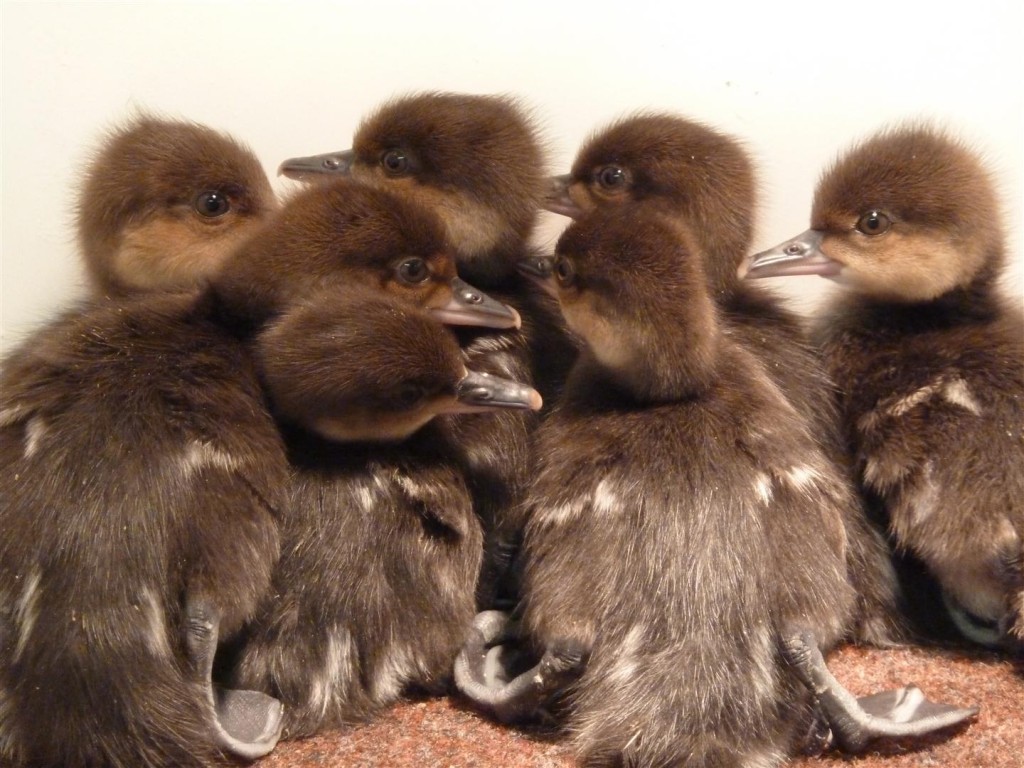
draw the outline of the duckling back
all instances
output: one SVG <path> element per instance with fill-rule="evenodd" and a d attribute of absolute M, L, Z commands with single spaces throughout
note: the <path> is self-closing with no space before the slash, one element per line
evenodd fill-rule
<path fill-rule="evenodd" d="M 0 745 L 4 759 L 19 765 L 205 766 L 221 762 L 226 754 L 215 733 L 216 717 L 203 671 L 194 668 L 183 639 L 189 618 L 182 598 L 199 602 L 229 593 L 218 622 L 224 635 L 236 630 L 268 584 L 279 541 L 272 513 L 286 466 L 279 436 L 264 409 L 252 365 L 218 329 L 196 317 L 189 300 L 172 298 L 100 307 L 60 319 L 5 361 L 2 391 L 3 428 L 0 561 L 4 606 L 0 681 L 5 706 L 0 724 Z"/>

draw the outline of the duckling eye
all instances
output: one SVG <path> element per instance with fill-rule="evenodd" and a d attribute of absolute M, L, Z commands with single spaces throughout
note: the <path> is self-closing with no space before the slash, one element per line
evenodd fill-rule
<path fill-rule="evenodd" d="M 857 230 L 866 235 L 879 235 L 889 230 L 892 222 L 883 212 L 873 210 L 861 216 L 856 225 Z"/>
<path fill-rule="evenodd" d="M 597 174 L 597 180 L 600 186 L 609 191 L 617 191 L 622 189 L 626 185 L 628 178 L 625 170 L 618 166 L 610 165 L 600 169 Z"/>
<path fill-rule="evenodd" d="M 557 280 L 563 287 L 569 287 L 575 280 L 576 274 L 574 266 L 572 262 L 567 258 L 562 256 L 558 257 L 554 265 L 554 273 Z"/>
<path fill-rule="evenodd" d="M 396 272 L 399 279 L 403 282 L 412 285 L 418 284 L 423 282 L 429 277 L 430 271 L 426 262 L 422 258 L 414 257 L 403 260 L 397 265 Z"/>
<path fill-rule="evenodd" d="M 409 165 L 409 160 L 407 155 L 400 149 L 392 149 L 383 153 L 381 157 L 380 163 L 386 174 L 393 176 L 399 176 L 404 174 L 408 171 Z"/>
<path fill-rule="evenodd" d="M 399 388 L 395 395 L 395 401 L 400 408 L 406 409 L 411 408 L 421 401 L 424 397 L 426 393 L 424 388 L 416 384 L 408 383 Z"/>
<path fill-rule="evenodd" d="M 230 201 L 227 195 L 217 190 L 209 190 L 201 193 L 197 196 L 194 202 L 194 210 L 200 215 L 207 218 L 216 218 L 224 215 L 231 209 Z"/>

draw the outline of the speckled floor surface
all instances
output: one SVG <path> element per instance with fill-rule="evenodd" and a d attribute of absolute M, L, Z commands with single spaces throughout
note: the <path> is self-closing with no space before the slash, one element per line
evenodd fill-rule
<path fill-rule="evenodd" d="M 854 694 L 862 695 L 913 682 L 933 700 L 982 707 L 978 720 L 949 738 L 935 738 L 924 744 L 898 744 L 854 758 L 836 754 L 792 760 L 793 768 L 1003 768 L 1024 767 L 1024 666 L 1000 656 L 918 648 L 879 650 L 850 647 L 834 653 L 828 661 L 834 673 Z M 302 741 L 282 743 L 274 753 L 257 764 L 257 768 L 310 768 L 317 765 L 350 768 L 570 768 L 575 765 L 568 745 L 541 731 L 527 732 L 495 725 L 451 699 L 432 699 L 402 703 L 364 727 L 327 733 Z"/>

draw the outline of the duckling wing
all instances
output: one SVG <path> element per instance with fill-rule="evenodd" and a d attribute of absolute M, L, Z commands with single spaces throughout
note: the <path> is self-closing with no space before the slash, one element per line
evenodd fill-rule
<path fill-rule="evenodd" d="M 803 681 L 814 693 L 824 716 L 831 727 L 835 741 L 843 750 L 853 753 L 860 752 L 879 740 L 924 736 L 963 724 L 975 717 L 980 710 L 976 707 L 960 707 L 929 701 L 920 689 L 911 685 L 892 691 L 856 698 L 839 683 L 828 669 L 812 632 L 804 631 L 783 638 L 783 653 Z"/>

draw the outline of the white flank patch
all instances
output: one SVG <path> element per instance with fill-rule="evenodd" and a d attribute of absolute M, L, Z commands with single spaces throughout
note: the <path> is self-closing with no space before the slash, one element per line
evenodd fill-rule
<path fill-rule="evenodd" d="M 620 684 L 626 684 L 632 679 L 636 672 L 637 666 L 636 657 L 645 640 L 645 631 L 643 627 L 638 625 L 631 628 L 619 650 L 618 657 L 609 675 L 609 679 Z"/>
<path fill-rule="evenodd" d="M 14 661 L 18 660 L 29 642 L 38 616 L 38 602 L 40 589 L 41 571 L 37 569 L 32 571 L 27 580 L 21 596 L 15 606 L 15 619 L 19 626 L 18 639 L 14 654 Z"/>
<path fill-rule="evenodd" d="M 929 462 L 924 468 L 922 475 L 922 484 L 909 502 L 912 512 L 911 520 L 913 525 L 918 525 L 930 517 L 935 511 L 939 503 L 939 488 L 933 479 L 933 465 Z"/>
<path fill-rule="evenodd" d="M 189 477 L 201 469 L 212 466 L 227 471 L 232 471 L 241 466 L 241 462 L 230 455 L 207 443 L 192 440 L 187 447 L 184 455 L 180 461 L 180 466 L 185 476 Z"/>
<path fill-rule="evenodd" d="M 10 426 L 24 420 L 30 411 L 27 407 L 17 405 L 1 410 L 0 411 L 0 428 Z"/>
<path fill-rule="evenodd" d="M 769 504 L 773 496 L 771 477 L 760 471 L 755 478 L 753 488 L 755 493 L 762 503 Z"/>
<path fill-rule="evenodd" d="M 406 475 L 398 474 L 397 473 L 396 478 L 398 484 L 410 497 L 419 498 L 422 491 L 422 486 Z"/>
<path fill-rule="evenodd" d="M 31 458 L 37 451 L 41 440 L 47 431 L 47 427 L 41 417 L 36 416 L 31 418 L 26 425 L 25 434 L 25 439 L 24 458 Z"/>
<path fill-rule="evenodd" d="M 942 387 L 942 381 L 937 382 L 923 387 L 915 392 L 900 399 L 887 409 L 888 414 L 895 417 L 902 415 L 939 392 Z"/>
<path fill-rule="evenodd" d="M 792 486 L 798 490 L 804 490 L 809 486 L 815 485 L 820 479 L 819 473 L 809 465 L 792 466 L 785 474 L 785 478 Z"/>
<path fill-rule="evenodd" d="M 147 587 L 142 590 L 142 609 L 146 616 L 148 626 L 146 640 L 147 646 L 154 655 L 163 658 L 169 658 L 172 654 L 168 639 L 164 621 L 164 617 L 156 590 Z"/>
<path fill-rule="evenodd" d="M 359 503 L 364 512 L 369 512 L 373 510 L 374 506 L 374 496 L 370 489 L 364 485 L 358 488 L 356 495 Z"/>
<path fill-rule="evenodd" d="M 618 496 L 611 489 L 612 483 L 606 478 L 598 483 L 593 493 L 593 505 L 596 512 L 607 514 L 616 511 L 620 503 Z"/>
<path fill-rule="evenodd" d="M 743 768 L 775 768 L 783 763 L 784 757 L 781 753 L 770 750 L 766 750 L 744 756 L 742 764 Z"/>
<path fill-rule="evenodd" d="M 372 683 L 372 699 L 379 704 L 390 703 L 399 697 L 414 668 L 412 658 L 408 650 L 392 646 L 381 663 Z"/>
<path fill-rule="evenodd" d="M 974 415 L 980 415 L 981 409 L 979 405 L 973 396 L 967 383 L 961 379 L 957 378 L 947 383 L 943 390 L 944 397 L 950 402 L 960 406 Z"/>
<path fill-rule="evenodd" d="M 344 688 L 346 664 L 351 652 L 351 639 L 347 630 L 336 628 L 327 633 L 327 642 L 323 667 L 319 675 L 312 676 L 310 699 L 311 709 L 319 710 L 319 718 L 323 719 L 332 700 L 338 699 L 339 689 Z"/>

